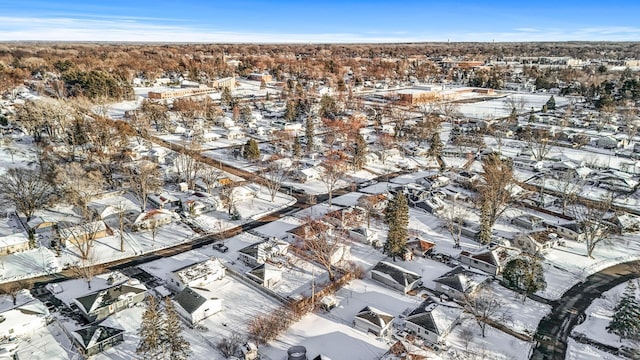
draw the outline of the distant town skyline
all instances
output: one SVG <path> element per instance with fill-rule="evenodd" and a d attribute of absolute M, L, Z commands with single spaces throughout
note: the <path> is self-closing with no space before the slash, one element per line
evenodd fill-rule
<path fill-rule="evenodd" d="M 640 2 L 626 0 L 608 3 L 592 1 L 543 1 L 533 2 L 505 1 L 480 2 L 474 1 L 437 2 L 433 1 L 329 0 L 312 2 L 287 0 L 279 1 L 246 0 L 228 1 L 175 1 L 158 0 L 91 2 L 82 1 L 5 0 L 0 3 L 0 41 L 29 40 L 60 41 L 200 42 L 215 43 L 223 42 L 290 43 L 341 43 L 478 41 L 483 42 L 558 41 L 640 41 Z"/>

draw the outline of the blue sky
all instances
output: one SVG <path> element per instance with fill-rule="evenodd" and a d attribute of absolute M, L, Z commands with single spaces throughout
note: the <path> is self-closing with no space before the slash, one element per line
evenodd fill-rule
<path fill-rule="evenodd" d="M 524 2 L 519 0 L 505 1 L 430 1 L 331 0 L 285 1 L 242 0 L 177 1 L 119 0 L 68 1 L 1 0 L 0 5 L 0 41 L 17 40 L 118 41 L 201 42 L 387 42 L 450 41 L 554 41 L 583 40 L 640 41 L 640 1 L 579 1 L 567 0 Z"/>

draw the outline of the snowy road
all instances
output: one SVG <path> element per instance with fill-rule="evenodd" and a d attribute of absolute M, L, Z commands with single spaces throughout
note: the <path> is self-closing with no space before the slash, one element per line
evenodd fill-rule
<path fill-rule="evenodd" d="M 585 282 L 577 284 L 565 293 L 549 315 L 540 321 L 537 332 L 538 344 L 531 356 L 531 360 L 558 359 L 565 359 L 568 336 L 583 316 L 588 306 L 603 293 L 620 284 L 640 276 L 634 268 L 640 265 L 639 261 L 612 266 L 588 277 Z"/>

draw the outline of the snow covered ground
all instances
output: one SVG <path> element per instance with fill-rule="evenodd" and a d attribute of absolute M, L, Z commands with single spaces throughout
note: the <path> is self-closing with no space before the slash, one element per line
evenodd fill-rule
<path fill-rule="evenodd" d="M 636 234 L 629 234 L 613 241 L 610 245 L 602 244 L 593 251 L 593 259 L 586 256 L 586 244 L 567 240 L 564 246 L 547 250 L 543 264 L 547 286 L 545 290 L 536 294 L 551 300 L 559 299 L 563 293 L 579 282 L 584 281 L 588 276 L 601 270 L 619 263 L 640 259 L 640 237 Z"/>
<path fill-rule="evenodd" d="M 607 331 L 606 328 L 611 320 L 613 315 L 613 310 L 618 303 L 625 289 L 626 283 L 623 283 L 606 292 L 599 298 L 595 299 L 585 312 L 586 318 L 584 322 L 574 328 L 572 333 L 574 336 L 583 335 L 592 340 L 618 348 L 622 346 L 632 347 L 636 346 L 631 341 L 627 340 L 620 341 L 618 336 Z M 640 281 L 636 280 L 631 280 L 638 286 Z M 640 296 L 640 291 L 636 291 L 636 297 Z"/>
<path fill-rule="evenodd" d="M 625 360 L 625 357 L 620 357 L 596 348 L 593 346 L 581 343 L 569 337 L 567 344 L 567 353 L 565 359 L 568 360 Z"/>
<path fill-rule="evenodd" d="M 542 106 L 549 100 L 551 94 L 510 94 L 505 97 L 490 100 L 464 104 L 460 104 L 459 111 L 466 117 L 480 119 L 493 119 L 505 117 L 509 115 L 511 110 L 507 103 L 507 99 L 512 98 L 516 103 L 524 101 L 523 112 L 529 112 L 532 107 L 537 111 L 541 110 Z M 556 102 L 556 106 L 562 106 L 568 104 L 568 99 L 556 95 L 554 97 Z"/>

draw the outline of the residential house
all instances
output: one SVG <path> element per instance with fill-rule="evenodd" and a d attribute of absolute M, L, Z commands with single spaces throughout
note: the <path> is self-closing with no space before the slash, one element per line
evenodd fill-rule
<path fill-rule="evenodd" d="M 73 343 L 77 346 L 80 353 L 87 357 L 95 355 L 107 349 L 124 342 L 124 330 L 100 325 L 92 325 L 72 332 L 71 331 Z"/>
<path fill-rule="evenodd" d="M 332 211 L 326 214 L 323 220 L 334 226 L 338 228 L 345 229 L 350 229 L 355 227 L 363 223 L 366 219 L 366 213 L 362 208 L 356 207 L 351 206 L 351 207 L 344 208 Z"/>
<path fill-rule="evenodd" d="M 442 344 L 448 335 L 459 320 L 463 312 L 460 308 L 452 304 L 445 304 L 429 297 L 410 313 L 408 315 L 405 320 L 405 329 L 426 341 L 433 344 Z"/>
<path fill-rule="evenodd" d="M 167 286 L 177 292 L 181 291 L 188 287 L 206 286 L 216 280 L 222 279 L 226 274 L 226 270 L 219 259 L 213 257 L 207 260 L 183 267 L 168 273 Z"/>
<path fill-rule="evenodd" d="M 381 360 L 427 360 L 432 358 L 433 354 L 432 352 L 421 348 L 420 346 L 415 345 L 408 341 L 404 340 L 399 340 L 392 345 L 389 351 Z"/>
<path fill-rule="evenodd" d="M 383 284 L 400 291 L 406 293 L 410 291 L 421 283 L 421 276 L 415 273 L 398 266 L 382 261 L 377 263 L 371 271 L 371 278 Z"/>
<path fill-rule="evenodd" d="M 267 288 L 273 288 L 276 284 L 282 280 L 282 270 L 275 266 L 268 263 L 264 263 L 254 268 L 247 272 L 247 277 L 252 280 L 261 285 Z"/>
<path fill-rule="evenodd" d="M 47 326 L 48 321 L 50 314 L 46 306 L 39 300 L 34 298 L 25 290 L 24 294 L 17 294 L 17 305 L 13 305 L 13 300 L 6 296 L 0 303 L 0 334 L 0 338 L 8 338 L 14 336 L 20 336 L 29 334 Z"/>
<path fill-rule="evenodd" d="M 144 213 L 140 213 L 133 223 L 132 228 L 134 231 L 150 229 L 156 228 L 159 226 L 165 225 L 171 223 L 173 218 L 178 215 L 171 211 L 163 209 L 156 209 Z"/>
<path fill-rule="evenodd" d="M 217 199 L 211 195 L 207 193 L 201 192 L 195 192 L 186 199 L 182 200 L 181 207 L 183 212 L 195 216 L 219 209 L 223 205 L 219 198 Z"/>
<path fill-rule="evenodd" d="M 518 250 L 502 246 L 498 246 L 491 249 L 486 250 L 474 253 L 470 253 L 467 251 L 462 251 L 459 259 L 461 263 L 473 268 L 477 269 L 494 276 L 500 275 L 504 267 L 508 261 L 509 261 L 520 253 Z"/>
<path fill-rule="evenodd" d="M 374 195 L 364 195 L 359 198 L 357 202 L 358 206 L 365 209 L 372 209 L 376 211 L 383 211 L 386 207 L 388 203 L 388 196 L 384 194 L 376 194 Z"/>
<path fill-rule="evenodd" d="M 527 233 L 523 233 L 515 234 L 512 243 L 513 246 L 529 254 L 540 254 L 543 250 L 552 248 L 558 244 L 558 235 L 555 233 L 548 230 L 543 230 L 541 231 L 535 231 Z"/>
<path fill-rule="evenodd" d="M 432 252 L 435 247 L 435 243 L 419 238 L 415 237 L 407 240 L 406 244 L 408 249 L 416 256 L 424 257 L 425 256 Z"/>
<path fill-rule="evenodd" d="M 0 219 L 0 255 L 4 255 L 29 250 L 30 247 L 28 235 L 24 228 L 14 216 L 11 216 Z"/>
<path fill-rule="evenodd" d="M 367 244 L 372 244 L 373 240 L 376 239 L 376 234 L 370 229 L 366 227 L 360 227 L 349 230 L 349 238 L 362 243 Z"/>
<path fill-rule="evenodd" d="M 239 250 L 238 253 L 238 259 L 242 261 L 246 264 L 254 267 L 264 263 L 268 260 L 278 256 L 285 255 L 288 251 L 289 243 L 275 238 L 270 238 L 270 239 L 257 243 L 248 246 Z"/>
<path fill-rule="evenodd" d="M 550 223 L 549 226 L 554 229 L 557 234 L 562 237 L 571 240 L 581 242 L 585 240 L 585 235 L 584 231 L 577 221 L 573 221 L 565 223 L 559 224 L 554 224 Z"/>
<path fill-rule="evenodd" d="M 435 290 L 452 298 L 459 300 L 472 293 L 483 283 L 487 281 L 488 277 L 466 270 L 461 266 L 457 266 L 450 271 L 439 277 L 433 280 L 435 284 Z"/>
<path fill-rule="evenodd" d="M 385 337 L 390 335 L 392 325 L 394 318 L 393 316 L 370 306 L 366 306 L 355 315 L 353 322 L 354 327 L 359 330 L 372 334 L 378 337 Z"/>
<path fill-rule="evenodd" d="M 299 181 L 303 183 L 309 182 L 315 180 L 320 179 L 323 173 L 324 173 L 324 169 L 320 166 L 316 166 L 299 170 L 298 170 L 294 177 Z"/>
<path fill-rule="evenodd" d="M 131 280 L 126 283 L 120 284 L 101 290 L 73 299 L 73 303 L 77 306 L 83 316 L 91 322 L 101 320 L 117 312 L 130 307 L 143 301 L 146 295 L 147 288 L 136 280 Z"/>
<path fill-rule="evenodd" d="M 186 287 L 171 300 L 175 303 L 177 313 L 192 325 L 196 324 L 210 316 L 222 310 L 222 299 L 213 297 L 211 298 L 207 298 L 197 291 L 189 287 Z"/>
<path fill-rule="evenodd" d="M 147 197 L 151 205 L 159 209 L 175 210 L 180 208 L 181 204 L 180 199 L 166 192 L 163 192 L 159 194 L 149 194 Z"/>
<path fill-rule="evenodd" d="M 61 241 L 64 244 L 70 242 L 74 244 L 78 244 L 102 238 L 107 236 L 107 228 L 105 223 L 101 220 L 97 221 L 91 222 L 65 227 L 59 227 L 58 233 Z"/>
<path fill-rule="evenodd" d="M 544 225 L 544 219 L 538 216 L 531 214 L 522 214 L 511 219 L 511 223 L 517 226 L 527 229 L 532 230 L 536 228 L 543 227 Z"/>

